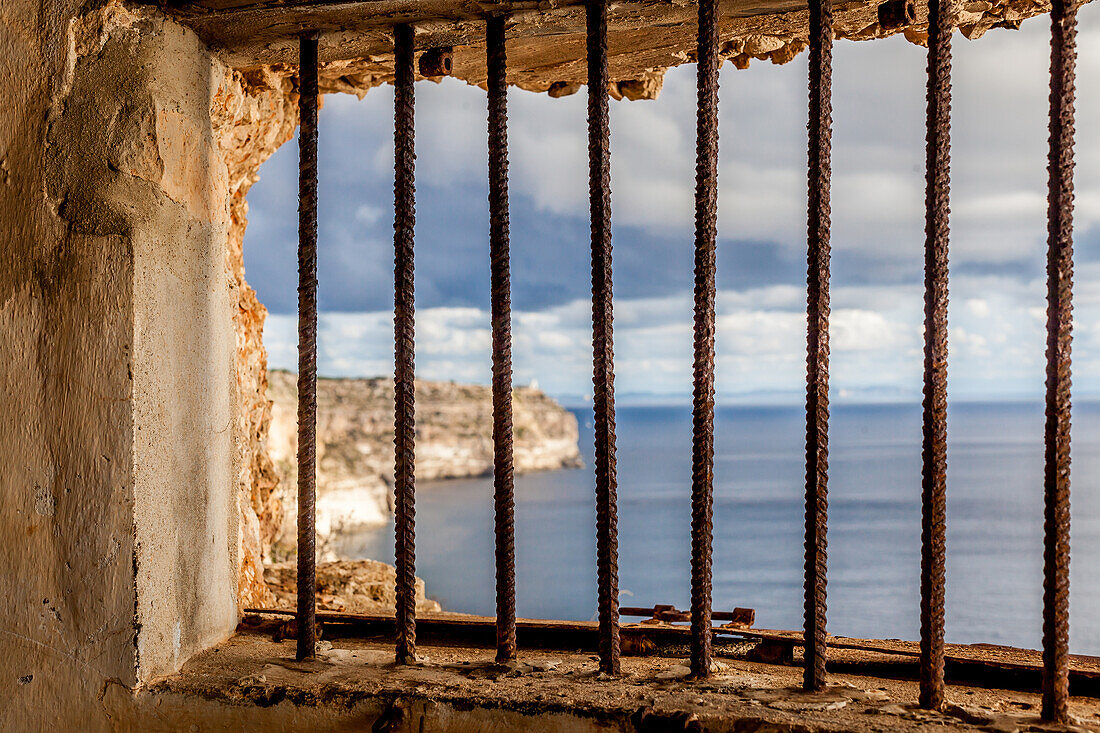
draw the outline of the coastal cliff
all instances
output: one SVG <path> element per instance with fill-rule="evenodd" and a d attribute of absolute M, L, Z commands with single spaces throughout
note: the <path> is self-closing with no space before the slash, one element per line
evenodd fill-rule
<path fill-rule="evenodd" d="M 331 542 L 338 535 L 385 524 L 391 515 L 394 460 L 393 380 L 388 378 L 366 379 L 318 379 L 317 466 L 317 534 L 320 555 L 332 557 Z M 489 387 L 417 380 L 416 385 L 416 476 L 419 481 L 491 475 L 493 462 L 491 391 Z M 516 474 L 582 466 L 578 445 L 578 429 L 576 417 L 535 387 L 517 387 L 513 393 L 514 462 Z M 288 556 L 294 545 L 297 432 L 296 424 L 297 378 L 292 372 L 269 371 L 267 395 L 272 402 L 267 448 L 280 481 L 276 492 L 285 509 L 272 552 L 276 559 Z"/>

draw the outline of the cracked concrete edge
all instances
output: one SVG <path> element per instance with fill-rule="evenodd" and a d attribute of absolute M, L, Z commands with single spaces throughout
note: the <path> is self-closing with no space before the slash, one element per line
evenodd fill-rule
<path fill-rule="evenodd" d="M 453 48 L 453 76 L 473 85 L 485 88 L 484 22 L 480 19 L 456 13 L 447 0 L 427 0 L 410 12 L 406 4 L 377 0 L 371 3 L 347 2 L 328 8 L 272 8 L 220 15 L 183 9 L 171 11 L 178 20 L 194 28 L 230 66 L 244 70 L 266 69 L 278 76 L 296 76 L 297 45 L 289 29 L 307 26 L 321 28 L 321 91 L 363 95 L 372 87 L 393 82 L 392 23 L 413 22 L 419 50 L 445 46 Z M 652 99 L 659 94 L 666 69 L 695 61 L 695 8 L 692 3 L 646 1 L 612 5 L 609 21 L 610 92 L 615 98 Z M 529 7 L 530 3 L 502 3 L 515 8 L 508 22 L 509 48 L 509 82 L 519 88 L 559 96 L 577 91 L 586 79 L 583 4 L 569 3 Z M 721 58 L 743 70 L 754 60 L 784 65 L 807 48 L 808 11 L 781 0 L 769 0 L 764 9 L 724 4 L 720 27 Z M 835 4 L 835 38 L 856 41 L 879 39 L 899 34 L 919 46 L 927 44 L 927 4 L 916 3 L 913 23 L 883 26 L 879 18 L 879 2 L 859 0 Z M 1048 0 L 955 0 L 952 10 L 955 25 L 964 37 L 975 40 L 992 28 L 1017 28 L 1025 20 L 1050 11 Z"/>

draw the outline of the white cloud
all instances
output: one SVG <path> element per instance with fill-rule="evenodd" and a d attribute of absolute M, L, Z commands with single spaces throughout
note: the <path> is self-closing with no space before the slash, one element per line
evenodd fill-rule
<path fill-rule="evenodd" d="M 1048 22 L 1028 21 L 1020 32 L 992 31 L 975 44 L 956 36 L 952 144 L 951 290 L 949 376 L 952 396 L 1042 393 L 1046 288 L 1040 273 L 979 276 L 974 272 L 1021 272 L 1041 261 L 1045 245 Z M 894 38 L 880 43 L 838 43 L 835 54 L 833 218 L 832 383 L 837 394 L 877 385 L 911 395 L 919 392 L 922 362 L 923 289 L 918 281 L 924 238 L 924 50 Z M 784 67 L 756 63 L 749 72 L 722 71 L 719 228 L 722 238 L 772 241 L 797 261 L 805 248 L 805 55 Z M 694 67 L 671 69 L 659 101 L 612 103 L 613 209 L 616 223 L 668 231 L 689 243 L 693 224 L 694 144 Z M 800 283 L 724 289 L 717 294 L 718 394 L 727 398 L 762 391 L 800 392 L 805 378 L 805 291 Z M 537 210 L 585 219 L 588 205 L 585 93 L 558 100 L 513 90 L 510 94 L 511 194 L 534 202 Z M 1100 10 L 1087 5 L 1081 12 L 1075 221 L 1079 235 L 1076 303 L 1075 390 L 1100 391 L 1100 262 L 1083 235 L 1100 225 L 1100 95 L 1089 92 L 1100 87 Z M 619 392 L 688 393 L 692 364 L 692 293 L 686 290 L 662 297 L 619 299 L 616 303 L 616 349 Z M 417 87 L 417 180 L 438 186 L 485 183 L 485 93 L 455 81 Z M 546 310 L 514 313 L 516 382 L 537 381 L 552 392 L 576 395 L 591 390 L 590 304 L 583 297 Z M 489 379 L 490 320 L 482 307 L 422 308 L 417 315 L 417 370 L 424 377 L 485 382 Z M 338 129 L 341 155 L 322 174 L 338 184 L 368 175 L 392 177 L 392 89 L 374 89 L 364 103 L 338 96 L 327 98 L 321 133 Z M 323 374 L 372 375 L 392 371 L 392 315 L 372 312 L 322 314 L 320 368 Z M 295 367 L 295 317 L 272 314 L 265 335 L 273 366 Z M 357 202 L 352 217 L 366 229 L 383 226 L 390 202 Z M 866 285 L 868 268 L 851 275 L 852 256 L 881 263 L 879 271 L 915 280 Z M 362 252 L 326 254 L 335 257 L 375 257 L 388 268 L 388 242 L 363 234 Z M 292 178 L 271 181 L 280 201 L 293 199 Z M 273 213 L 253 210 L 254 228 L 266 223 Z"/>
<path fill-rule="evenodd" d="M 988 300 L 981 298 L 970 298 L 964 303 L 970 314 L 980 319 L 984 319 L 990 316 L 990 306 Z"/>
<path fill-rule="evenodd" d="M 961 276 L 953 279 L 949 324 L 949 382 L 953 398 L 1011 394 L 1042 394 L 1045 335 L 1045 290 L 1042 281 L 1022 283 L 1010 278 Z M 831 325 L 831 381 L 835 392 L 859 393 L 869 387 L 884 387 L 912 397 L 921 390 L 923 301 L 920 287 L 849 286 L 835 289 Z M 728 399 L 763 391 L 780 391 L 797 398 L 804 385 L 806 324 L 802 294 L 781 287 L 719 292 L 720 312 L 716 320 L 717 384 L 720 395 Z M 688 394 L 691 388 L 693 348 L 691 296 L 651 299 L 624 299 L 616 302 L 615 341 L 619 393 Z M 579 300 L 540 312 L 516 312 L 513 318 L 515 381 L 522 384 L 535 379 L 552 394 L 583 395 L 591 391 L 590 302 Z M 417 311 L 417 370 L 423 378 L 487 383 L 490 378 L 491 337 L 488 312 L 474 308 L 436 308 Z M 391 313 L 322 313 L 320 320 L 320 374 L 332 376 L 389 374 L 393 369 Z M 1075 389 L 1082 393 L 1100 392 L 1100 373 L 1090 366 L 1100 364 L 1100 300 L 1080 302 L 1076 310 Z M 295 369 L 296 320 L 293 316 L 271 315 L 264 335 L 272 366 Z"/>
<path fill-rule="evenodd" d="M 355 211 L 355 216 L 356 220 L 368 226 L 372 226 L 380 221 L 388 213 L 381 208 L 368 204 L 360 204 Z"/>
<path fill-rule="evenodd" d="M 885 313 L 858 309 L 844 309 L 832 312 L 830 325 L 831 337 L 831 349 L 836 352 L 856 351 L 861 352 L 880 350 L 898 351 L 903 354 L 912 352 L 917 346 L 917 329 L 909 322 L 891 320 Z"/>

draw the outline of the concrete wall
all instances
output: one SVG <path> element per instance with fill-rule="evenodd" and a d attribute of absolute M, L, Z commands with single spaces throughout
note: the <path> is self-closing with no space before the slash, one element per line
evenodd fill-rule
<path fill-rule="evenodd" d="M 112 4 L 76 19 L 78 0 L 5 0 L 0 5 L 0 282 L 0 633 L 0 730 L 111 727 L 100 700 L 111 684 L 128 687 L 176 668 L 189 654 L 229 635 L 236 623 L 236 431 L 230 429 L 236 407 L 233 318 L 236 294 L 224 260 L 227 231 L 226 177 L 210 128 L 210 101 L 225 73 L 192 34 L 151 15 L 137 17 Z"/>
<path fill-rule="evenodd" d="M 121 138 L 156 141 L 142 150 L 157 153 L 135 162 L 132 184 L 153 194 L 135 209 L 133 328 L 134 489 L 137 571 L 139 676 L 144 679 L 175 670 L 192 653 L 224 639 L 237 619 L 237 452 L 235 448 L 236 338 L 233 321 L 236 304 L 235 282 L 227 272 L 225 250 L 229 224 L 227 174 L 209 123 L 211 99 L 224 75 L 192 33 L 165 24 L 143 34 L 134 58 L 142 74 L 118 90 L 122 109 L 131 104 L 142 113 L 128 121 Z M 109 74 L 116 61 L 102 56 L 93 63 Z M 138 87 L 137 100 L 127 99 L 127 89 Z M 134 200 L 143 199 L 144 190 L 130 192 Z M 96 74 L 88 73 L 89 81 L 100 84 Z"/>

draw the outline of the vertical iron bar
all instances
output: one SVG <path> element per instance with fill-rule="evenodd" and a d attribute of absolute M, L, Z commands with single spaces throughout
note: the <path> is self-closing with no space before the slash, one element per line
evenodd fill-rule
<path fill-rule="evenodd" d="M 950 184 L 951 44 L 952 23 L 944 0 L 929 0 L 929 32 L 927 74 L 925 301 L 925 321 L 922 474 L 921 631 L 920 705 L 929 709 L 940 709 L 944 703 L 944 632 L 945 598 L 947 415 L 948 299 L 949 198 Z"/>
<path fill-rule="evenodd" d="M 297 636 L 296 659 L 301 660 L 314 657 L 316 649 L 316 579 L 315 520 L 316 464 L 316 361 L 317 339 L 317 195 L 318 33 L 307 33 L 300 37 L 299 90 L 300 131 L 299 136 L 299 165 L 298 324 L 299 346 L 297 426 L 298 431 L 297 600 Z"/>
<path fill-rule="evenodd" d="M 597 566 L 600 668 L 604 673 L 619 674 L 618 566 L 614 384 L 610 161 L 607 40 L 607 0 L 588 0 L 586 7 L 588 82 L 588 105 L 593 315 L 593 388 L 597 533 Z"/>
<path fill-rule="evenodd" d="M 1065 723 L 1068 719 L 1068 657 L 1069 603 L 1071 374 L 1073 244 L 1072 240 L 1074 111 L 1076 44 L 1076 0 L 1054 0 L 1051 15 L 1052 26 L 1048 174 L 1048 278 L 1045 471 L 1043 657 L 1044 661 L 1042 718 Z"/>
<path fill-rule="evenodd" d="M 826 676 L 826 606 L 828 437 L 829 406 L 828 402 L 830 229 L 832 0 L 810 0 L 808 191 L 807 383 L 805 579 L 804 636 L 805 648 L 804 689 L 819 690 L 824 689 Z"/>
<path fill-rule="evenodd" d="M 710 674 L 712 638 L 711 625 L 712 577 L 714 409 L 715 317 L 718 149 L 719 40 L 717 22 L 718 0 L 700 0 L 698 22 L 697 91 L 697 125 L 695 275 L 692 495 L 691 604 L 691 672 L 695 678 L 705 678 Z"/>
<path fill-rule="evenodd" d="M 496 554 L 497 662 L 506 662 L 516 659 L 516 622 L 514 508 L 511 336 L 509 210 L 508 192 L 507 71 L 504 16 L 494 16 L 487 20 L 488 121 L 488 147 L 491 281 L 491 310 L 493 341 L 492 361 L 495 524 Z"/>
<path fill-rule="evenodd" d="M 395 520 L 397 663 L 406 664 L 415 662 L 415 566 L 414 481 L 414 232 L 415 217 L 414 155 L 414 63 L 413 30 L 408 24 L 395 27 L 395 366 Z"/>

